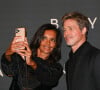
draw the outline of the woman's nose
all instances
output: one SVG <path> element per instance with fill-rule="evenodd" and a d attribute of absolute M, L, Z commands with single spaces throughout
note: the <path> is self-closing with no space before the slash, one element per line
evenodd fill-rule
<path fill-rule="evenodd" d="M 47 40 L 46 43 L 49 44 L 50 44 L 50 40 Z"/>

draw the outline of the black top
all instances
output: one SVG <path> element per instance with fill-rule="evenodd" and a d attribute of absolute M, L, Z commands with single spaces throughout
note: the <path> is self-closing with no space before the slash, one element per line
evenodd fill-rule
<path fill-rule="evenodd" d="M 72 50 L 69 55 L 69 60 L 67 61 L 65 66 L 66 70 L 66 78 L 68 90 L 100 90 L 100 50 L 92 46 L 87 42 L 86 42 L 81 46 L 80 46 L 78 50 L 74 53 L 72 53 Z"/>
<path fill-rule="evenodd" d="M 18 54 L 14 53 L 11 57 L 11 60 L 13 61 L 9 62 L 8 61 L 5 57 L 5 55 L 2 56 L 1 63 L 2 69 L 7 76 L 9 76 L 13 77 L 12 83 L 9 90 L 52 90 L 53 87 L 57 85 L 58 81 L 61 76 L 63 72 L 62 66 L 58 63 L 53 63 L 51 64 L 47 62 L 48 61 L 42 59 L 38 57 L 33 57 L 33 59 L 37 64 L 37 69 L 35 70 L 33 70 L 30 66 L 26 65 L 25 61 L 23 60 L 22 59 Z"/>

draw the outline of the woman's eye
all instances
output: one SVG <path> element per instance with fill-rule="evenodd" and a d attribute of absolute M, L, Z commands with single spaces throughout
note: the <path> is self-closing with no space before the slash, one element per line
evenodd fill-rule
<path fill-rule="evenodd" d="M 43 40 L 47 38 L 43 36 L 42 39 Z"/>
<path fill-rule="evenodd" d="M 55 39 L 51 39 L 51 41 L 56 42 L 56 40 Z"/>

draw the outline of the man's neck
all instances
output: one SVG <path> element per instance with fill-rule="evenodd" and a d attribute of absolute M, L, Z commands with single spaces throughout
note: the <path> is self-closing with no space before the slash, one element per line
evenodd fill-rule
<path fill-rule="evenodd" d="M 75 53 L 82 44 L 83 46 L 83 43 L 87 40 L 84 40 L 71 47 L 72 48 L 72 52 Z"/>

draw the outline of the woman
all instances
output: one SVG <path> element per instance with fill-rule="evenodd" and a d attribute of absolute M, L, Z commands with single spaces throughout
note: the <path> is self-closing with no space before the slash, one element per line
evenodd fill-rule
<path fill-rule="evenodd" d="M 57 62 L 60 60 L 61 56 L 61 45 L 62 37 L 59 29 L 57 29 L 54 25 L 50 24 L 44 24 L 39 28 L 33 37 L 29 47 L 28 43 L 26 38 L 25 41 L 26 42 L 16 42 L 14 41 L 18 38 L 16 37 L 15 36 L 10 46 L 7 50 L 3 55 L 1 61 L 2 68 L 4 72 L 7 76 L 13 77 L 12 83 L 10 89 L 8 90 L 52 90 L 53 87 L 56 86 L 63 72 L 61 71 L 63 71 L 62 66 Z M 19 47 L 24 47 L 27 49 L 22 49 Z"/>

